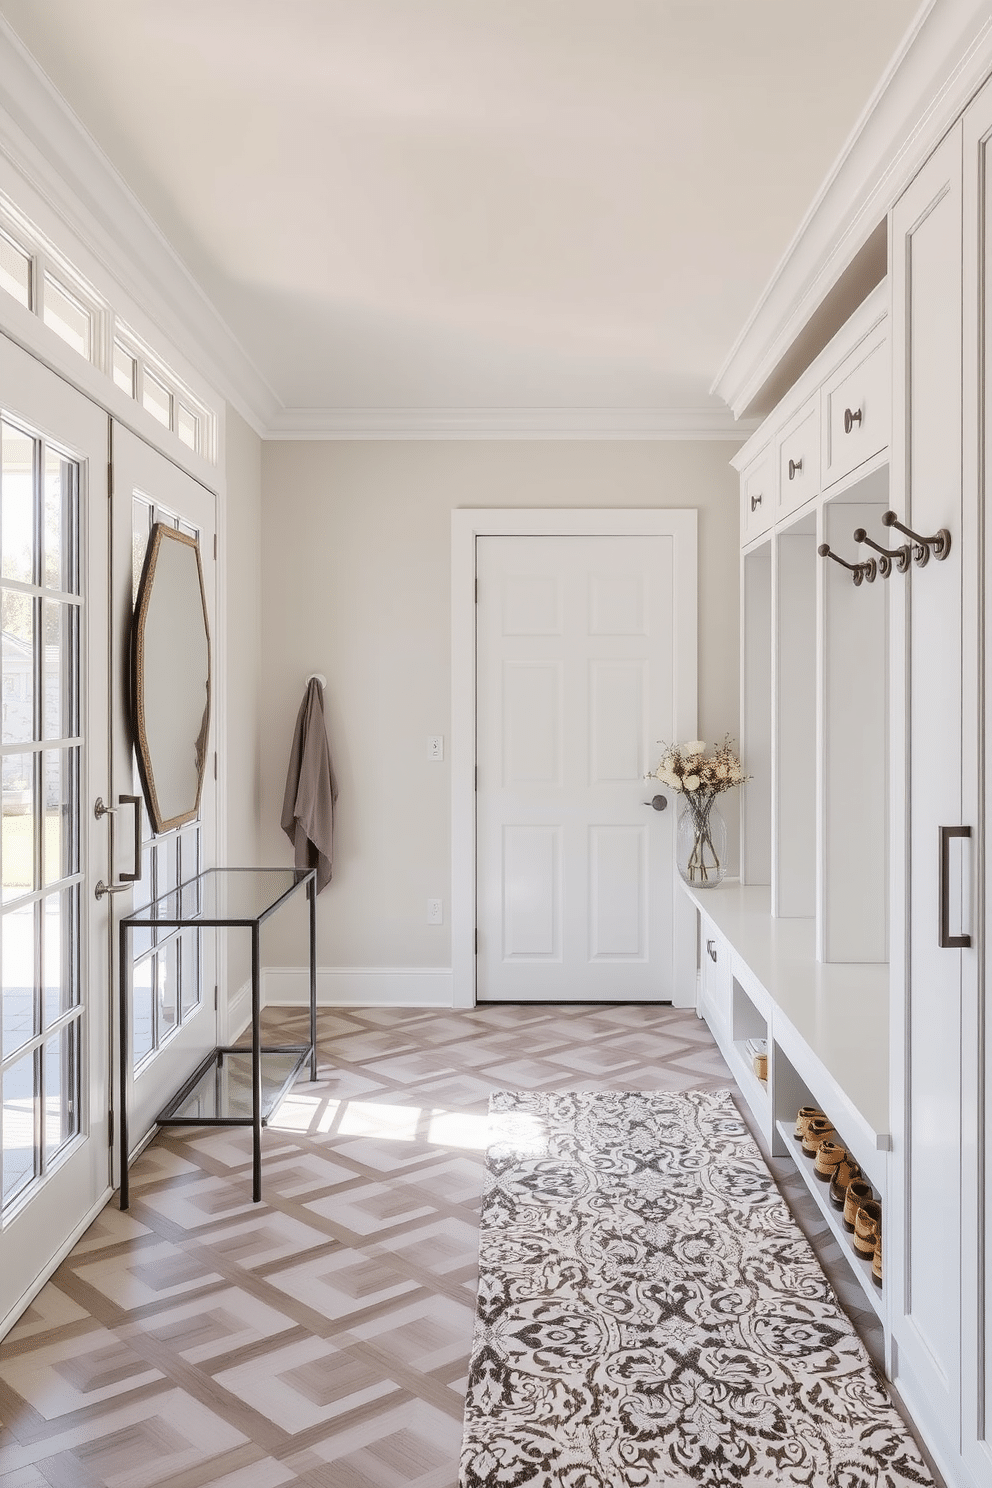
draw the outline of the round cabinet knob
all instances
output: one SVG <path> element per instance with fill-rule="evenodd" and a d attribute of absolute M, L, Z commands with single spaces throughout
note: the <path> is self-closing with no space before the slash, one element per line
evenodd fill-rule
<path fill-rule="evenodd" d="M 667 798 L 660 794 L 655 794 L 651 800 L 643 803 L 651 806 L 654 810 L 659 812 L 665 810 L 668 803 Z"/>
<path fill-rule="evenodd" d="M 844 426 L 845 434 L 851 434 L 855 424 L 861 427 L 863 412 L 861 408 L 854 410 L 846 407 L 844 415 Z"/>
<path fill-rule="evenodd" d="M 790 458 L 788 468 L 788 477 L 790 481 L 794 480 L 797 474 L 802 474 L 803 464 L 802 457 L 797 461 Z"/>

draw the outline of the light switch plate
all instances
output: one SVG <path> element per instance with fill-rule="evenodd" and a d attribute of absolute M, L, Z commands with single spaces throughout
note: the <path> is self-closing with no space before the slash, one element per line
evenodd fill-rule
<path fill-rule="evenodd" d="M 427 900 L 427 924 L 438 925 L 443 924 L 443 917 L 442 900 L 439 898 Z"/>
<path fill-rule="evenodd" d="M 444 740 L 443 736 L 429 736 L 427 744 L 427 756 L 429 760 L 443 760 L 444 756 Z"/>

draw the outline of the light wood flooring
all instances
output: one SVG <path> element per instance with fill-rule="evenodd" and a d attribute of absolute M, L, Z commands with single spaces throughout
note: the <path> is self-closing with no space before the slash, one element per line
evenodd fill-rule
<path fill-rule="evenodd" d="M 690 1012 L 657 1006 L 503 1006 L 464 1011 L 379 1009 L 321 1011 L 319 1081 L 298 1083 L 264 1137 L 263 1203 L 250 1200 L 250 1131 L 230 1128 L 165 1129 L 134 1165 L 129 1213 L 108 1206 L 0 1347 L 0 1479 L 7 1488 L 206 1488 L 278 1488 L 456 1488 L 466 1366 L 473 1329 L 480 1196 L 488 1098 L 492 1089 L 713 1089 L 733 1084 L 706 1027 Z M 788 1162 L 772 1164 L 851 1316 L 877 1351 L 878 1325 Z M 267 1037 L 306 1042 L 306 1014 L 282 1009 L 266 1013 Z"/>

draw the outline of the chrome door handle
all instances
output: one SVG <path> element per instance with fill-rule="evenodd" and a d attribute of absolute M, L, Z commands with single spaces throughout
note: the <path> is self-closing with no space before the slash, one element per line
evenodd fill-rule
<path fill-rule="evenodd" d="M 667 798 L 660 794 L 656 794 L 650 801 L 643 802 L 644 805 L 650 806 L 656 811 L 662 811 L 666 809 L 668 803 Z"/>
<path fill-rule="evenodd" d="M 96 885 L 94 890 L 95 896 L 98 901 L 108 894 L 114 894 L 127 891 L 141 879 L 142 870 L 141 857 L 142 822 L 142 804 L 141 797 L 136 795 L 122 795 L 118 797 L 119 804 L 117 808 L 108 807 L 101 798 L 97 799 L 94 808 L 96 819 L 117 814 L 122 805 L 131 805 L 134 809 L 134 873 L 121 872 L 120 876 L 121 882 L 115 885 L 108 885 L 101 879 Z"/>

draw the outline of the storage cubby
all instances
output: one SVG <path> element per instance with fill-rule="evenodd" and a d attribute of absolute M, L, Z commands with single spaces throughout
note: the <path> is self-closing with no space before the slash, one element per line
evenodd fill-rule
<path fill-rule="evenodd" d="M 816 906 L 816 675 L 817 517 L 813 509 L 776 535 L 775 672 L 773 802 L 773 912 L 780 917 L 813 917 Z"/>
<path fill-rule="evenodd" d="M 738 980 L 734 977 L 731 990 L 731 1034 L 735 1077 L 747 1096 L 752 1107 L 765 1126 L 769 1110 L 769 1081 L 759 1079 L 754 1069 L 752 1055 L 748 1048 L 748 1040 L 763 1040 L 770 1049 L 769 1020 Z"/>
<path fill-rule="evenodd" d="M 884 962 L 888 959 L 887 772 L 888 661 L 887 598 L 889 578 L 854 585 L 850 571 L 826 557 L 821 562 L 822 606 L 822 669 L 821 790 L 822 871 L 818 908 L 817 954 L 823 961 L 853 963 Z M 822 506 L 820 539 L 850 561 L 869 558 L 872 550 L 855 545 L 853 534 L 860 526 L 885 546 L 887 534 L 879 519 L 888 506 L 888 471 L 883 468 Z"/>
<path fill-rule="evenodd" d="M 767 885 L 771 883 L 772 855 L 772 562 L 770 540 L 745 555 L 742 567 L 742 642 L 741 741 L 743 762 L 750 779 L 742 790 L 742 883 Z"/>

